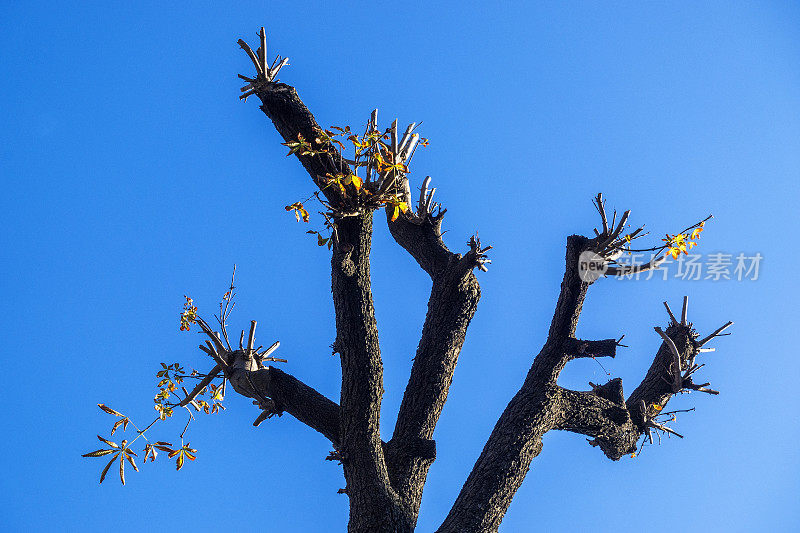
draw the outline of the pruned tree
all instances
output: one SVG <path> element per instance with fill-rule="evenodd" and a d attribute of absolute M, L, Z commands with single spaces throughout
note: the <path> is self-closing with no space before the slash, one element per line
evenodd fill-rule
<path fill-rule="evenodd" d="M 347 127 L 321 128 L 294 88 L 275 79 L 289 59 L 278 57 L 268 64 L 265 32 L 262 27 L 257 50 L 238 40 L 257 70 L 253 77 L 239 75 L 246 83 L 239 98 L 258 97 L 262 110 L 308 173 L 316 190 L 307 200 L 286 206 L 299 220 L 309 221 L 308 201 L 319 201 L 324 229 L 316 233 L 319 244 L 331 249 L 331 281 L 336 327 L 333 349 L 341 359 L 341 395 L 337 403 L 267 362 L 284 362 L 272 355 L 278 343 L 265 350 L 255 346 L 256 321 L 240 334 L 238 347 L 231 345 L 226 323 L 234 304 L 234 280 L 220 303 L 217 332 L 200 315 L 188 296 L 181 317 L 181 330 L 197 324 L 208 339 L 200 348 L 215 362 L 210 371 L 187 373 L 179 364 L 165 365 L 158 373 L 160 391 L 155 400 L 158 417 L 144 430 L 134 426 L 136 436 L 119 444 L 98 436 L 108 447 L 85 455 L 91 457 L 111 455 L 100 481 L 117 460 L 123 484 L 125 461 L 137 469 L 131 443 L 143 437 L 145 462 L 164 450 L 180 469 L 185 458 L 194 459 L 195 450 L 182 440 L 195 411 L 217 412 L 227 384 L 261 409 L 253 425 L 285 412 L 325 436 L 334 448 L 328 458 L 342 464 L 350 507 L 349 532 L 409 532 L 415 529 L 427 474 L 437 455 L 434 432 L 445 404 L 458 358 L 481 294 L 475 270 L 487 271 L 489 249 L 476 235 L 469 238 L 464 254 L 451 251 L 442 240 L 443 208 L 434 202 L 430 176 L 423 181 L 415 203 L 407 169 L 417 147 L 426 144 L 411 123 L 401 135 L 396 119 L 387 129 L 379 129 L 377 110 L 373 112 L 362 135 Z M 534 359 L 522 385 L 500 417 L 439 532 L 495 532 L 534 459 L 542 450 L 542 436 L 554 429 L 587 435 L 589 444 L 614 461 L 637 453 L 638 444 L 666 434 L 683 437 L 666 424 L 678 411 L 663 410 L 673 396 L 692 391 L 719 394 L 706 383 L 695 383 L 694 374 L 704 365 L 695 363 L 709 341 L 723 334 L 730 321 L 701 340 L 688 318 L 688 298 L 684 297 L 679 318 L 664 302 L 669 318 L 668 326 L 654 328 L 662 342 L 645 377 L 626 399 L 619 377 L 581 392 L 559 386 L 559 373 L 575 358 L 615 357 L 622 339 L 585 340 L 574 337 L 589 286 L 608 276 L 626 276 L 657 268 L 667 255 L 675 257 L 695 245 L 708 217 L 649 248 L 633 249 L 632 242 L 648 235 L 641 227 L 627 232 L 630 211 L 609 216 L 601 193 L 593 200 L 601 221 L 593 236 L 567 236 L 563 280 L 546 341 Z M 380 427 L 383 369 L 370 280 L 370 256 L 374 212 L 382 208 L 392 237 L 432 279 L 428 309 L 393 433 L 386 441 Z M 150 442 L 145 435 L 156 422 L 172 416 L 175 409 L 185 409 L 190 416 L 178 447 L 164 441 Z M 642 266 L 619 261 L 623 253 L 651 251 L 654 259 Z M 101 409 L 117 418 L 111 433 L 132 423 L 127 416 L 100 403 Z M 199 381 L 190 392 L 180 384 L 190 377 Z M 352 143 L 355 155 L 347 158 L 344 145 Z"/>

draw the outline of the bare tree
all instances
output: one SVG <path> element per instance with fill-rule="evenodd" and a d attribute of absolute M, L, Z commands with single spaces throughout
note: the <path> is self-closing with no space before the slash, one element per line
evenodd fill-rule
<path fill-rule="evenodd" d="M 197 405 L 198 394 L 216 378 L 229 382 L 237 393 L 253 399 L 262 411 L 254 425 L 284 411 L 325 436 L 335 449 L 328 458 L 342 462 L 350 507 L 349 532 L 411 532 L 415 528 L 427 474 L 437 455 L 433 434 L 445 403 L 463 342 L 481 294 L 474 269 L 487 270 L 489 248 L 471 236 L 464 254 L 451 251 L 443 242 L 441 227 L 445 210 L 434 202 L 429 178 L 424 179 L 417 202 L 412 202 L 407 166 L 421 140 L 412 123 L 401 135 L 396 121 L 387 130 L 379 130 L 376 110 L 362 136 L 341 127 L 334 132 L 320 127 L 294 88 L 275 79 L 288 60 L 280 57 L 268 64 L 264 29 L 255 53 L 243 39 L 238 42 L 254 63 L 256 75 L 244 78 L 241 98 L 257 97 L 266 115 L 311 177 L 331 236 L 318 239 L 331 248 L 331 278 L 336 327 L 334 351 L 340 355 L 342 374 L 341 396 L 338 404 L 280 369 L 265 365 L 276 345 L 267 350 L 254 347 L 256 322 L 252 322 L 246 344 L 243 331 L 237 350 L 231 346 L 226 327 L 231 291 L 220 310 L 218 333 L 202 320 L 188 301 L 186 322 L 197 322 L 210 340 L 201 348 L 217 363 L 207 374 L 196 374 L 201 382 L 170 408 Z M 574 336 L 588 287 L 607 276 L 630 274 L 656 268 L 667 254 L 681 253 L 700 234 L 704 220 L 650 248 L 655 260 L 637 267 L 616 262 L 623 252 L 634 251 L 631 242 L 646 235 L 641 227 L 627 233 L 629 211 L 608 216 L 602 194 L 594 199 L 601 223 L 592 236 L 567 236 L 563 281 L 546 340 L 519 389 L 501 415 L 439 532 L 496 532 L 532 461 L 542 450 L 542 436 L 552 429 L 588 435 L 588 442 L 614 461 L 637 451 L 637 443 L 666 433 L 682 437 L 664 423 L 675 413 L 663 410 L 673 395 L 691 391 L 719 394 L 704 384 L 695 383 L 692 376 L 701 367 L 694 360 L 730 322 L 701 340 L 687 317 L 687 297 L 677 318 L 665 302 L 670 321 L 665 329 L 654 328 L 663 340 L 644 379 L 626 399 L 619 377 L 581 392 L 558 386 L 559 375 L 569 361 L 579 358 L 614 357 L 622 339 L 582 340 Z M 393 433 L 388 441 L 382 440 L 379 421 L 383 390 L 382 363 L 370 281 L 370 254 L 374 210 L 383 208 L 392 238 L 411 255 L 432 280 L 427 314 Z M 176 451 L 163 442 L 147 446 L 192 459 L 188 444 Z M 115 453 L 121 468 L 130 454 L 125 441 L 102 454 Z M 345 158 L 336 134 L 351 140 L 356 147 L 356 157 Z M 301 202 L 286 207 L 304 218 L 309 214 Z M 593 263 L 597 272 L 585 270 Z"/>

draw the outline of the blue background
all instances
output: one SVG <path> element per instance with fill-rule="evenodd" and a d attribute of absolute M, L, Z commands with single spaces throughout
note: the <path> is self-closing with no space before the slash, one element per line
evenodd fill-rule
<path fill-rule="evenodd" d="M 115 477 L 97 485 L 102 459 L 82 459 L 113 421 L 94 406 L 102 401 L 147 423 L 159 362 L 180 362 L 203 371 L 212 364 L 196 347 L 199 336 L 177 331 L 183 293 L 210 318 L 236 264 L 239 300 L 231 322 L 234 332 L 257 319 L 259 345 L 281 339 L 285 369 L 335 400 L 339 396 L 340 366 L 328 347 L 334 336 L 327 253 L 282 207 L 313 192 L 309 180 L 254 102 L 239 103 L 237 73 L 252 74 L 252 66 L 235 41 L 267 26 L 270 58 L 277 52 L 292 59 L 279 78 L 295 86 L 322 125 L 362 125 L 376 106 L 383 124 L 398 116 L 402 124 L 421 120 L 432 145 L 418 152 L 411 168 L 414 187 L 429 173 L 447 210 L 445 241 L 457 251 L 475 229 L 494 249 L 489 274 L 479 273 L 483 293 L 436 436 L 439 455 L 428 477 L 418 530 L 431 531 L 442 522 L 497 418 L 520 384 L 546 332 L 562 275 L 565 235 L 590 232 L 599 223 L 589 200 L 602 190 L 611 206 L 633 210 L 631 224 L 646 223 L 653 242 L 712 213 L 698 252 L 763 254 L 758 281 L 602 281 L 591 288 L 578 333 L 583 339 L 625 335 L 629 348 L 602 364 L 631 391 L 645 373 L 660 342 L 652 327 L 667 324 L 662 300 L 679 309 L 682 295 L 691 295 L 689 317 L 703 334 L 732 319 L 734 335 L 717 340 L 700 374 L 723 394 L 680 396 L 669 407 L 698 407 L 673 425 L 687 437 L 647 448 L 638 458 L 611 462 L 579 435 L 550 432 L 500 531 L 559 530 L 744 531 L 800 528 L 797 499 L 800 482 L 796 389 L 798 384 L 796 231 L 800 150 L 800 10 L 795 2 L 612 3 L 546 2 L 530 6 L 483 2 L 235 2 L 35 3 L 6 0 L 0 16 L 0 178 L 4 377 L 0 448 L 0 530 L 344 531 L 348 512 L 340 467 L 323 459 L 331 448 L 325 439 L 287 415 L 252 428 L 257 409 L 232 393 L 225 414 L 199 418 L 186 437 L 199 450 L 197 460 L 178 472 L 163 457 L 121 486 Z M 377 219 L 373 259 L 374 290 L 385 365 L 384 434 L 391 432 L 426 309 L 429 281 Z M 596 361 L 571 362 L 559 383 L 579 390 L 609 378 Z M 180 414 L 153 435 L 174 442 L 185 421 Z"/>

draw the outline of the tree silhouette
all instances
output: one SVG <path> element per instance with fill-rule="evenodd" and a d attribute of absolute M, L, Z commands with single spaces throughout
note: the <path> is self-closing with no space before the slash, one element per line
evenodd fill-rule
<path fill-rule="evenodd" d="M 197 324 L 209 339 L 200 347 L 217 363 L 210 371 L 186 373 L 180 365 L 164 365 L 159 375 L 161 391 L 155 400 L 158 417 L 144 429 L 136 428 L 137 438 L 178 409 L 212 412 L 219 410 L 227 383 L 261 409 L 254 426 L 277 414 L 287 413 L 327 437 L 334 449 L 328 458 L 342 464 L 350 507 L 349 530 L 355 532 L 382 531 L 409 532 L 415 529 L 427 474 L 436 457 L 434 431 L 445 404 L 462 344 L 481 295 L 475 269 L 487 271 L 489 246 L 484 246 L 476 234 L 469 238 L 464 254 L 451 251 L 442 240 L 442 220 L 446 210 L 434 202 L 429 176 L 423 182 L 415 202 L 407 172 L 416 148 L 427 143 L 410 124 L 402 135 L 395 120 L 387 129 L 379 129 L 376 109 L 362 134 L 345 127 L 321 128 L 294 88 L 275 79 L 288 60 L 279 56 L 270 65 L 267 61 L 266 35 L 262 27 L 257 50 L 238 40 L 257 70 L 254 77 L 243 76 L 242 100 L 256 96 L 289 150 L 305 168 L 317 190 L 308 200 L 287 205 L 299 220 L 309 221 L 308 202 L 320 202 L 325 230 L 317 233 L 318 244 L 331 249 L 331 280 L 337 335 L 331 348 L 341 359 L 342 385 L 338 404 L 294 377 L 264 362 L 283 361 L 272 356 L 277 343 L 265 350 L 255 346 L 255 320 L 247 336 L 242 331 L 237 348 L 232 345 L 225 325 L 234 301 L 234 281 L 220 303 L 219 333 L 200 317 L 188 296 L 181 319 L 181 330 Z M 500 417 L 439 531 L 448 532 L 496 531 L 532 461 L 542 451 L 542 436 L 553 429 L 589 436 L 588 442 L 614 461 L 637 453 L 638 443 L 666 433 L 682 437 L 666 424 L 676 412 L 663 409 L 673 395 L 692 391 L 719 394 L 693 378 L 700 366 L 695 361 L 707 343 L 729 326 L 729 322 L 701 340 L 688 319 L 688 298 L 684 298 L 679 318 L 664 302 L 670 320 L 666 328 L 654 328 L 663 340 L 644 379 L 626 399 L 619 377 L 582 392 L 558 386 L 559 374 L 573 358 L 614 357 L 622 339 L 584 340 L 574 337 L 588 287 L 608 276 L 628 276 L 657 268 L 667 255 L 676 257 L 696 244 L 707 218 L 661 240 L 657 246 L 634 250 L 632 242 L 647 235 L 641 227 L 627 232 L 630 211 L 609 217 L 601 193 L 594 200 L 601 224 L 590 236 L 567 236 L 563 280 L 546 341 L 530 367 L 522 385 Z M 422 332 L 391 439 L 382 440 L 379 421 L 383 391 L 383 369 L 370 282 L 370 254 L 374 212 L 383 208 L 390 233 L 431 278 L 432 286 Z M 118 460 L 123 484 L 125 461 L 137 469 L 130 442 L 115 443 L 99 437 L 109 447 L 85 454 L 90 457 L 112 456 L 101 474 L 101 482 L 114 462 Z M 180 470 L 185 457 L 193 461 L 195 451 L 187 442 L 178 447 L 164 441 L 148 442 L 144 449 L 145 462 L 164 450 Z M 651 251 L 654 259 L 640 266 L 618 261 L 625 252 Z M 102 410 L 118 418 L 111 432 L 132 422 L 123 414 L 100 403 Z M 180 384 L 190 377 L 199 381 L 190 392 Z M 355 154 L 350 159 L 343 154 L 351 143 Z"/>

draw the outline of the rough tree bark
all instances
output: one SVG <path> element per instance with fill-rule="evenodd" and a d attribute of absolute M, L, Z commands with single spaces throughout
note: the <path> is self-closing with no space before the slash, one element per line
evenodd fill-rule
<path fill-rule="evenodd" d="M 286 411 L 330 440 L 343 467 L 350 506 L 349 532 L 409 532 L 415 529 L 427 473 L 436 458 L 434 432 L 444 405 L 468 327 L 481 296 L 474 268 L 485 270 L 486 251 L 473 236 L 464 255 L 450 251 L 441 239 L 442 210 L 435 215 L 427 208 L 394 219 L 387 208 L 387 224 L 394 239 L 432 279 L 426 318 L 392 437 L 388 442 L 382 442 L 379 417 L 383 386 L 382 362 L 370 284 L 370 253 L 374 210 L 360 208 L 334 187 L 324 187 L 326 174 L 350 173 L 347 160 L 334 148 L 323 157 L 297 154 L 298 159 L 325 196 L 337 228 L 331 261 L 332 292 L 337 332 L 334 348 L 341 358 L 342 380 L 340 405 L 275 367 L 262 367 L 247 350 L 227 351 L 217 342 L 215 359 L 238 393 L 254 398 L 267 415 Z M 671 319 L 665 331 L 655 327 L 663 341 L 645 378 L 626 400 L 618 377 L 589 391 L 574 391 L 558 386 L 558 376 L 570 360 L 583 357 L 615 357 L 618 340 L 582 340 L 574 338 L 584 299 L 593 281 L 580 274 L 579 263 L 587 251 L 609 263 L 621 245 L 628 212 L 609 225 L 600 194 L 596 202 L 603 224 L 593 238 L 576 235 L 567 238 L 564 276 L 546 342 L 534 359 L 521 387 L 501 415 L 439 532 L 495 532 L 534 459 L 542 450 L 542 436 L 550 430 L 570 431 L 591 437 L 590 443 L 614 461 L 635 452 L 640 438 L 652 438 L 652 431 L 671 432 L 655 418 L 673 395 L 685 391 L 717 392 L 692 382 L 692 374 L 700 367 L 694 362 L 702 346 L 729 324 L 701 341 L 686 318 L 686 301 L 679 321 L 666 306 Z M 258 97 L 263 110 L 285 142 L 317 138 L 322 130 L 293 87 L 273 80 L 284 61 L 276 60 L 271 69 L 266 62 L 266 39 L 262 28 L 261 47 L 255 52 L 239 41 L 256 66 L 256 76 L 248 79 L 241 98 Z M 398 190 L 408 186 L 405 176 L 399 176 Z M 624 268 L 611 266 L 607 273 L 623 273 Z M 658 267 L 656 262 L 636 270 Z"/>

